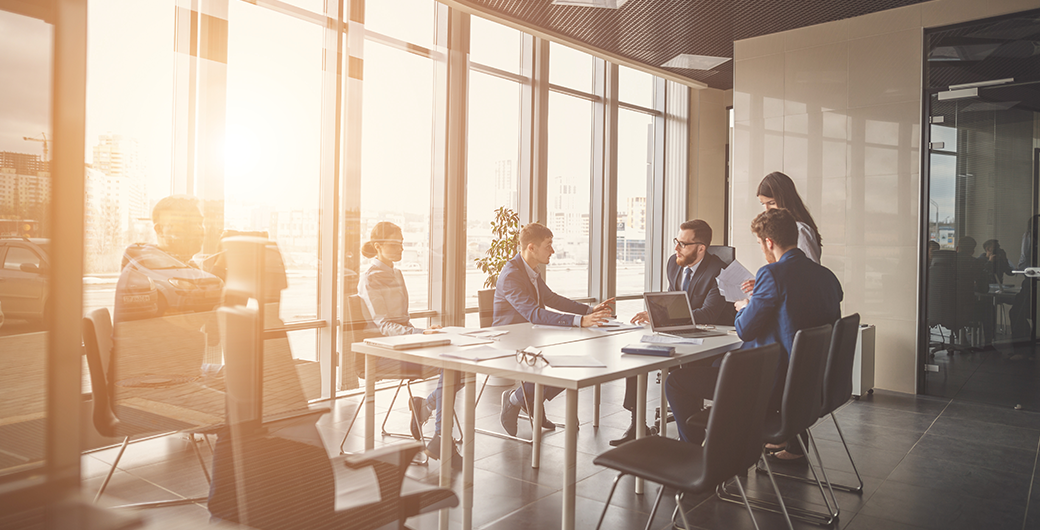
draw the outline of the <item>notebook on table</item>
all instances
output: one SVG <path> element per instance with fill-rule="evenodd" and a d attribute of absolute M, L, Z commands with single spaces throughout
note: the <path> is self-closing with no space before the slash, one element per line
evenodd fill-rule
<path fill-rule="evenodd" d="M 438 334 L 429 335 L 419 334 L 409 334 L 396 336 L 367 338 L 363 341 L 367 344 L 395 350 L 402 350 L 429 347 L 441 346 L 451 344 L 451 339 Z"/>
<path fill-rule="evenodd" d="M 726 332 L 700 326 L 695 322 L 686 292 L 682 291 L 665 291 L 667 292 L 644 293 L 644 299 L 652 330 L 656 333 L 661 333 L 681 337 L 697 338 L 726 335 Z"/>

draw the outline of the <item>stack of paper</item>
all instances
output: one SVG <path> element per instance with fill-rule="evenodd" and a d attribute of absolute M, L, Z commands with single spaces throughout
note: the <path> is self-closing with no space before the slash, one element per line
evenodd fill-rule
<path fill-rule="evenodd" d="M 756 277 L 748 271 L 739 261 L 734 260 L 731 264 L 721 271 L 716 280 L 718 284 L 720 292 L 728 302 L 734 302 L 749 298 L 741 289 L 741 284 L 748 280 L 752 280 Z"/>

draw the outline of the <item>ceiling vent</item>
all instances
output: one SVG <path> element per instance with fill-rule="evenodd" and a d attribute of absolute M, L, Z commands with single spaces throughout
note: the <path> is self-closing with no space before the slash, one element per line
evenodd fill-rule
<path fill-rule="evenodd" d="M 721 57 L 685 54 L 680 54 L 661 65 L 662 67 L 695 70 L 710 70 L 730 60 L 728 57 Z"/>

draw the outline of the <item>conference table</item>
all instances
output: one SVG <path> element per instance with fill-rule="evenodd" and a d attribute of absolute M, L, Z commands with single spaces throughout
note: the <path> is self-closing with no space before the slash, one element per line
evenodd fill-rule
<path fill-rule="evenodd" d="M 487 345 L 460 345 L 475 342 L 459 328 L 448 328 L 443 337 L 453 338 L 452 345 L 404 350 L 396 350 L 361 342 L 350 345 L 354 353 L 366 354 L 366 371 L 374 370 L 374 358 L 379 357 L 423 364 L 444 370 L 444 387 L 452 389 L 460 373 L 464 376 L 463 464 L 462 529 L 472 529 L 476 373 L 535 383 L 534 403 L 540 403 L 546 385 L 564 388 L 566 396 L 564 463 L 561 526 L 565 530 L 573 530 L 575 522 L 576 467 L 578 420 L 578 393 L 580 389 L 631 376 L 637 376 L 637 426 L 645 425 L 647 373 L 662 369 L 661 402 L 665 403 L 664 382 L 668 369 L 683 364 L 721 355 L 742 345 L 734 333 L 704 338 L 702 345 L 677 344 L 674 357 L 622 354 L 621 348 L 651 334 L 650 329 L 640 328 L 611 331 L 601 328 L 575 328 L 544 326 L 523 323 L 482 329 L 480 331 L 506 331 Z M 532 365 L 518 361 L 513 352 L 533 346 L 545 356 L 583 356 L 602 365 L 597 367 L 554 367 L 541 360 Z M 375 425 L 375 377 L 365 381 L 365 449 L 374 449 Z M 451 487 L 452 422 L 446 421 L 442 423 L 440 486 Z M 449 356 L 465 350 L 488 346 L 511 354 L 504 357 L 477 361 Z M 532 467 L 539 468 L 542 430 L 532 429 Z M 444 410 L 455 409 L 455 394 L 445 391 L 442 396 Z M 541 425 L 542 407 L 533 407 L 533 425 Z M 448 528 L 448 511 L 442 510 L 438 526 L 443 530 Z M 637 481 L 637 493 L 642 493 L 642 482 Z M 660 434 L 665 436 L 665 422 Z M 637 432 L 637 438 L 644 436 L 644 432 Z"/>

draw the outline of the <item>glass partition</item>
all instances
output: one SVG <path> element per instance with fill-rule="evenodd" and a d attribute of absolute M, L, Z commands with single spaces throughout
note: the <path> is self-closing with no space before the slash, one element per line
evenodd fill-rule
<path fill-rule="evenodd" d="M 5 477 L 40 466 L 45 458 L 47 399 L 47 357 L 48 335 L 44 327 L 44 316 L 51 308 L 49 225 L 51 186 L 51 88 L 54 32 L 52 26 L 41 21 L 0 10 L 0 56 L 4 61 L 4 77 L 12 81 L 0 84 L 0 156 L 0 483 L 5 482 Z"/>
<path fill-rule="evenodd" d="M 986 35 L 996 43 L 1018 44 L 1022 31 L 1040 31 L 1036 16 L 975 23 L 971 28 L 939 29 L 927 36 L 929 93 L 927 103 L 927 205 L 923 210 L 927 244 L 922 250 L 927 350 L 922 359 L 921 389 L 924 393 L 1032 410 L 1040 406 L 1035 390 L 1037 298 L 1035 280 L 1020 271 L 1040 265 L 1036 253 L 1040 150 L 1040 78 L 1034 63 L 1007 61 L 998 53 L 967 56 L 971 49 L 961 38 L 967 32 Z"/>

